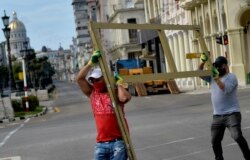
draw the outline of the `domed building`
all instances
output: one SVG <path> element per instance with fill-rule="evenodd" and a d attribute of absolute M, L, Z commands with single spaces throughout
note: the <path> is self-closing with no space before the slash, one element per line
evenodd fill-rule
<path fill-rule="evenodd" d="M 9 25 L 9 26 L 11 30 L 10 36 L 10 40 L 11 54 L 15 56 L 16 58 L 20 57 L 20 50 L 25 49 L 23 44 L 24 44 L 25 41 L 27 41 L 29 45 L 29 39 L 26 34 L 26 29 L 24 23 L 20 21 L 17 17 L 17 16 L 16 12 L 13 12 L 13 18 Z M 30 47 L 31 46 L 27 47 L 30 48 Z"/>

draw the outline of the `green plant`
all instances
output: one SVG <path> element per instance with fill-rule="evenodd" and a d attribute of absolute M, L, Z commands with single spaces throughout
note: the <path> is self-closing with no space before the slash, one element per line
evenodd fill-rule
<path fill-rule="evenodd" d="M 19 100 L 12 100 L 12 105 L 14 112 L 19 112 L 23 111 L 23 105 L 21 105 L 21 101 Z"/>
<path fill-rule="evenodd" d="M 27 101 L 28 99 L 29 107 L 29 111 L 34 111 L 37 109 L 35 108 L 39 106 L 39 101 L 37 97 L 33 95 L 29 95 L 31 96 L 28 96 Z M 26 100 L 25 97 L 22 97 L 22 104 L 23 108 L 26 108 L 26 103 L 25 105 Z"/>
<path fill-rule="evenodd" d="M 4 88 L 8 86 L 8 77 L 9 79 L 8 74 L 9 76 L 8 72 L 8 68 L 5 66 L 0 66 L 0 76 L 1 74 L 0 79 L 0 88 L 1 86 L 0 91 L 3 87 Z"/>
<path fill-rule="evenodd" d="M 39 106 L 39 101 L 37 97 L 38 96 L 30 95 L 29 98 L 30 111 L 33 111 L 37 109 L 35 108 Z"/>
<path fill-rule="evenodd" d="M 13 113 L 15 114 L 15 117 L 23 117 L 31 115 L 34 115 L 42 112 L 44 108 L 43 106 L 39 106 L 35 108 L 37 109 L 36 110 L 27 112 L 25 111 L 17 112 Z"/>

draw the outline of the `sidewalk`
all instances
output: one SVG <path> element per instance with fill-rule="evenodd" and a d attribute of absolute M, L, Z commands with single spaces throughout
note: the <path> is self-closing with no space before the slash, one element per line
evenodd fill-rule
<path fill-rule="evenodd" d="M 210 93 L 210 88 L 207 86 L 203 86 L 205 87 L 199 87 L 195 89 L 193 88 L 180 88 L 181 93 L 188 94 L 203 94 Z M 247 86 L 238 86 L 238 91 L 246 89 L 250 89 L 250 85 L 245 85 Z"/>
<path fill-rule="evenodd" d="M 53 109 L 52 104 L 54 100 L 53 99 L 46 101 L 40 101 L 40 105 L 45 107 L 43 108 L 42 112 L 35 114 L 22 117 L 16 117 L 13 119 L 6 119 L 0 120 L 0 123 L 4 123 L 16 121 L 23 120 L 29 118 L 41 116 L 47 113 L 48 112 L 53 112 Z"/>
<path fill-rule="evenodd" d="M 210 93 L 210 89 L 207 87 L 200 87 L 195 89 L 193 88 L 180 88 L 181 93 L 184 94 L 203 94 Z"/>

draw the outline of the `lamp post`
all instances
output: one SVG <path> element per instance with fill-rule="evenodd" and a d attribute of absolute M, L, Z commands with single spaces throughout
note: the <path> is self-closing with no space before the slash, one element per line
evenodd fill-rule
<path fill-rule="evenodd" d="M 25 97 L 25 101 L 26 111 L 29 111 L 29 107 L 28 96 L 28 88 L 27 84 L 26 71 L 26 66 L 25 61 L 27 57 L 27 55 L 29 52 L 28 48 L 27 50 L 28 46 L 28 41 L 24 41 L 23 44 L 23 45 L 25 49 L 20 51 L 22 58 L 22 67 L 23 73 L 24 87 Z"/>
<path fill-rule="evenodd" d="M 9 16 L 6 16 L 5 10 L 4 13 L 5 14 L 2 18 L 3 22 L 5 28 L 2 29 L 4 33 L 6 39 L 7 47 L 8 57 L 9 69 L 8 67 L 9 71 L 9 86 L 11 90 L 11 91 L 16 90 L 15 82 L 14 79 L 12 66 L 11 55 L 10 40 L 9 42 L 10 36 L 10 28 L 8 27 L 9 25 Z"/>
<path fill-rule="evenodd" d="M 26 70 L 27 68 L 27 85 L 30 89 L 31 88 L 33 87 L 31 82 L 31 78 L 29 70 L 29 58 L 30 54 L 32 54 L 33 49 L 28 49 L 29 47 L 28 43 L 29 43 L 28 41 L 24 41 L 23 44 L 23 46 L 25 50 L 21 50 L 21 54 L 22 52 L 25 53 L 25 58 L 24 56 L 25 60 L 26 64 L 27 62 Z"/>

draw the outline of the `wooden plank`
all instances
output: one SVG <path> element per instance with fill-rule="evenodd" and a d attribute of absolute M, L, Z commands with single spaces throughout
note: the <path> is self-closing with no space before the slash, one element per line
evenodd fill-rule
<path fill-rule="evenodd" d="M 180 93 L 179 89 L 175 81 L 176 80 L 169 80 L 167 83 L 167 85 L 171 93 L 172 94 L 176 94 Z"/>
<path fill-rule="evenodd" d="M 140 89 L 138 84 L 140 83 L 135 83 L 135 88 L 138 96 L 142 96 L 141 93 Z"/>
<path fill-rule="evenodd" d="M 142 94 L 143 96 L 147 96 L 148 95 L 147 92 L 146 88 L 144 84 L 145 83 L 141 83 L 141 88 Z"/>
<path fill-rule="evenodd" d="M 138 96 L 147 96 L 147 92 L 146 88 L 143 83 L 135 83 L 136 93 L 137 91 Z"/>
<path fill-rule="evenodd" d="M 211 70 L 206 70 L 202 71 L 191 71 L 177 72 L 167 73 L 147 74 L 135 75 L 125 76 L 124 74 L 123 78 L 124 82 L 132 82 L 134 83 L 139 82 L 143 82 L 143 83 L 148 81 L 159 80 L 169 80 L 179 78 L 195 77 L 204 76 L 211 76 L 212 73 Z"/>
<path fill-rule="evenodd" d="M 186 55 L 186 59 L 200 58 L 201 54 L 202 53 L 187 53 Z"/>

